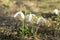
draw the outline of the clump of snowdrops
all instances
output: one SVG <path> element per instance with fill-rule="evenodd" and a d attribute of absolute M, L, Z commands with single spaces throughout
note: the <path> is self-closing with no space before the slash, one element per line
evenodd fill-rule
<path fill-rule="evenodd" d="M 22 22 L 22 26 L 20 26 L 19 31 L 19 35 L 23 38 L 29 38 L 36 37 L 38 34 L 38 30 L 40 26 L 40 25 L 44 25 L 44 27 L 45 29 L 45 26 L 50 27 L 54 26 L 53 25 L 53 22 L 51 18 L 50 19 L 46 19 L 41 16 L 36 16 L 34 13 L 33 15 L 30 11 L 30 14 L 27 14 L 26 10 L 24 14 L 21 10 L 20 12 L 18 12 L 13 16 L 16 17 L 19 13 L 20 15 L 19 19 L 20 18 L 22 19 L 20 19 Z M 60 20 L 59 18 L 60 18 L 58 15 L 55 19 L 56 23 L 57 21 L 57 26 Z M 55 29 L 56 29 L 56 28 L 55 27 Z M 46 30 L 47 30 L 47 29 L 46 28 Z"/>

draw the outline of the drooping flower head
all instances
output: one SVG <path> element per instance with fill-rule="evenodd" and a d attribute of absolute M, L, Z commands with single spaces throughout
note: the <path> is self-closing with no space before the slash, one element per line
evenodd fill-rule
<path fill-rule="evenodd" d="M 31 21 L 34 16 L 35 18 L 35 14 L 29 14 L 26 16 L 26 20 L 28 20 L 30 22 Z"/>
<path fill-rule="evenodd" d="M 21 18 L 24 19 L 24 13 L 21 11 L 18 12 L 13 16 L 16 17 L 19 15 L 21 15 Z"/>
<path fill-rule="evenodd" d="M 59 15 L 59 10 L 58 9 L 54 9 L 53 12 L 54 13 L 57 15 Z"/>
<path fill-rule="evenodd" d="M 46 23 L 46 19 L 41 16 L 41 18 L 40 16 L 37 20 L 37 23 L 35 24 L 40 24 L 38 23 L 42 22 Z"/>

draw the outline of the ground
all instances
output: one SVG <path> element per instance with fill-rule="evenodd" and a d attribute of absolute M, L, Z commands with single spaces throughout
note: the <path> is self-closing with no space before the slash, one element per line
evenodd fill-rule
<path fill-rule="evenodd" d="M 38 30 L 39 33 L 40 33 L 39 36 L 34 36 L 34 37 L 32 37 L 33 39 L 32 39 L 29 37 L 29 38 L 25 38 L 25 39 L 23 39 L 19 36 L 19 31 L 18 28 L 19 28 L 19 26 L 21 26 L 22 23 L 21 22 L 19 19 L 13 18 L 14 14 L 19 11 L 27 11 L 27 13 L 30 13 L 31 12 L 35 14 L 38 16 L 39 15 L 40 16 L 39 14 L 41 13 L 49 13 L 49 12 L 52 12 L 54 9 L 58 9 L 60 11 L 60 0 L 0 0 L 0 33 L 1 35 L 0 35 L 0 40 L 59 40 L 60 39 L 60 29 L 59 29 L 60 27 L 59 27 L 60 25 L 57 26 L 57 25 L 55 26 L 55 23 L 52 23 L 52 26 L 51 27 L 45 27 L 45 26 L 44 27 L 43 26 L 41 27 Z M 52 21 L 50 21 L 51 23 Z M 56 28 L 56 29 L 53 29 Z M 7 24 L 9 24 L 7 25 Z M 10 25 L 8 26 L 8 25 Z M 57 29 L 58 28 L 58 30 Z M 60 13 L 60 12 L 59 12 Z M 31 25 L 30 25 L 31 26 Z M 41 31 L 40 31 L 41 30 Z"/>

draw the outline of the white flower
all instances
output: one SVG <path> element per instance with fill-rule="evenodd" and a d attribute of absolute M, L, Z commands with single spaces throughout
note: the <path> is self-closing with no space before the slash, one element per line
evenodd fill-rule
<path fill-rule="evenodd" d="M 37 24 L 42 21 L 45 23 L 46 23 L 46 19 L 41 16 L 42 17 L 39 17 L 36 24 Z"/>
<path fill-rule="evenodd" d="M 54 9 L 53 12 L 54 13 L 57 15 L 59 15 L 59 13 L 58 9 Z"/>
<path fill-rule="evenodd" d="M 26 20 L 30 22 L 31 21 L 34 16 L 35 18 L 35 14 L 29 14 L 26 16 Z"/>
<path fill-rule="evenodd" d="M 20 11 L 18 12 L 13 16 L 16 17 L 20 14 L 22 19 L 24 19 L 24 13 Z"/>

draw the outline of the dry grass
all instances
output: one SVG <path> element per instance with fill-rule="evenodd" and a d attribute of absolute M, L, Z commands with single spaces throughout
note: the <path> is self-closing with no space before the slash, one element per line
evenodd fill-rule
<path fill-rule="evenodd" d="M 0 6 L 1 6 L 0 9 L 3 14 L 3 10 L 6 13 L 6 12 L 9 12 L 7 13 L 9 15 L 8 13 L 10 13 L 11 15 L 10 16 L 12 15 L 13 16 L 12 14 L 14 14 L 15 13 L 15 11 L 19 11 L 19 10 L 25 10 L 25 9 L 33 12 L 32 12 L 41 13 L 41 12 L 51 12 L 53 9 L 57 8 L 57 9 L 60 9 L 60 0 L 38 0 L 37 2 L 36 0 L 31 0 L 30 2 L 29 0 L 18 0 L 16 1 L 16 0 L 13 0 L 13 1 L 11 0 L 11 2 L 13 5 L 9 8 L 6 9 L 6 6 L 2 7 L 3 6 L 3 2 L 0 1 Z M 17 4 L 15 3 L 13 4 L 13 2 L 17 2 Z M 7 11 L 7 10 L 9 10 Z M 2 8 L 1 7 L 2 7 Z M 3 9 L 4 8 L 4 9 Z M 2 9 L 2 10 L 1 9 Z M 12 12 L 12 13 L 11 13 Z"/>

